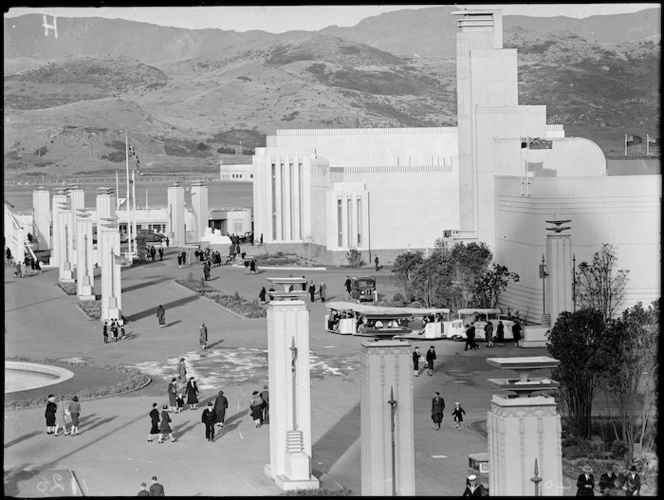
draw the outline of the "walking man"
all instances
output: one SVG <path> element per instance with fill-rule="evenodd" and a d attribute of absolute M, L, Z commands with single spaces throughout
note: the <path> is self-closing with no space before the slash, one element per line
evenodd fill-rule
<path fill-rule="evenodd" d="M 519 342 L 521 339 L 521 326 L 518 320 L 516 320 L 513 325 L 512 330 L 513 338 L 515 347 L 519 347 Z"/>
<path fill-rule="evenodd" d="M 163 247 L 159 247 L 159 250 L 158 250 L 160 258 L 160 261 L 163 261 L 163 256 L 164 250 L 163 252 Z"/>
<path fill-rule="evenodd" d="M 376 255 L 374 262 L 375 262 L 375 270 L 378 271 L 379 269 L 379 257 Z"/>
<path fill-rule="evenodd" d="M 438 391 L 436 391 L 432 402 L 431 417 L 434 423 L 434 429 L 439 431 L 441 422 L 443 418 L 443 413 L 445 406 L 445 402 Z"/>
<path fill-rule="evenodd" d="M 108 326 L 106 321 L 104 321 L 103 326 L 103 335 L 104 343 L 108 343 Z"/>
<path fill-rule="evenodd" d="M 157 311 L 156 315 L 158 319 L 160 328 L 164 327 L 165 325 L 165 310 L 162 305 L 158 305 Z"/>
<path fill-rule="evenodd" d="M 413 363 L 414 374 L 417 378 L 419 375 L 419 362 L 422 356 L 419 350 L 419 347 L 415 347 L 415 350 L 414 350 L 412 355 Z"/>
<path fill-rule="evenodd" d="M 202 348 L 203 349 L 207 349 L 208 333 L 207 328 L 204 323 L 202 323 L 200 328 L 200 332 L 199 341 Z"/>
<path fill-rule="evenodd" d="M 215 423 L 217 416 L 215 413 L 212 402 L 208 402 L 207 406 L 202 415 L 202 421 L 205 426 L 205 435 L 206 439 L 210 442 L 214 442 L 215 432 Z"/>
<path fill-rule="evenodd" d="M 485 327 L 485 331 L 486 341 L 487 347 L 493 347 L 493 324 L 489 321 L 488 321 Z"/>
<path fill-rule="evenodd" d="M 315 282 L 312 280 L 310 283 L 308 290 L 310 295 L 310 298 L 312 303 L 315 302 L 315 293 L 316 291 Z"/>
<path fill-rule="evenodd" d="M 434 346 L 432 344 L 426 354 L 427 368 L 429 376 L 433 376 L 434 362 L 435 358 L 436 360 L 436 354 Z"/>
<path fill-rule="evenodd" d="M 321 300 L 321 302 L 325 302 L 326 294 L 326 285 L 322 279 L 319 286 L 319 293 Z"/>
<path fill-rule="evenodd" d="M 346 276 L 346 279 L 344 283 L 345 291 L 345 299 L 346 301 L 350 301 L 351 297 L 351 289 L 352 283 L 349 277 L 350 276 Z"/>
<path fill-rule="evenodd" d="M 473 324 L 469 325 L 466 331 L 466 341 L 464 351 L 468 350 L 468 347 L 470 347 L 472 351 L 474 349 L 478 349 L 479 346 L 475 343 L 475 328 Z"/>

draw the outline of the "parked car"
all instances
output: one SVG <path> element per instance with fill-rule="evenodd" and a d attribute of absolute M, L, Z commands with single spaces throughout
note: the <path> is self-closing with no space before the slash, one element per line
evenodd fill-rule
<path fill-rule="evenodd" d="M 166 240 L 166 236 L 160 233 L 156 233 L 152 231 L 146 230 L 137 230 L 137 238 L 140 237 L 144 238 L 144 241 L 148 243 L 159 243 Z"/>
<path fill-rule="evenodd" d="M 351 278 L 351 297 L 358 302 L 373 302 L 377 300 L 376 291 L 376 278 L 369 276 L 361 276 L 359 277 L 355 276 Z"/>

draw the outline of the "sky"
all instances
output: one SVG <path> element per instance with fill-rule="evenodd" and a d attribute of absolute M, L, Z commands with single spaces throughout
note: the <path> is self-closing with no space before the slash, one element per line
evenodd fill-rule
<path fill-rule="evenodd" d="M 280 33 L 292 30 L 316 31 L 331 25 L 346 26 L 355 26 L 364 18 L 395 10 L 427 8 L 436 4 L 424 5 L 309 5 L 287 6 L 153 7 L 110 7 L 96 8 L 92 7 L 52 8 L 12 8 L 4 14 L 6 18 L 32 13 L 38 13 L 61 17 L 93 17 L 118 18 L 160 25 L 192 29 L 201 29 L 210 28 L 242 32 L 250 30 L 261 30 L 273 33 Z M 595 15 L 628 13 L 659 6 L 660 2 L 651 3 L 533 4 L 489 4 L 493 8 L 502 8 L 504 15 L 522 15 L 548 17 L 553 16 L 563 16 L 579 18 Z"/>

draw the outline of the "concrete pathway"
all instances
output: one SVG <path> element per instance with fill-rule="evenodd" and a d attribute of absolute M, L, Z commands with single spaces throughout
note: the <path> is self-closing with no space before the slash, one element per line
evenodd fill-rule
<path fill-rule="evenodd" d="M 130 321 L 126 327 L 129 340 L 104 345 L 99 322 L 89 320 L 76 304 L 76 296 L 66 296 L 57 286 L 57 269 L 30 278 L 14 279 L 11 270 L 5 269 L 6 356 L 22 355 L 34 358 L 79 358 L 98 364 L 118 363 L 138 366 L 153 376 L 153 384 L 127 395 L 84 403 L 80 437 L 56 437 L 45 435 L 43 409 L 5 411 L 5 470 L 59 468 L 74 470 L 88 496 L 136 495 L 140 483 L 157 474 L 168 495 L 278 495 L 281 491 L 264 475 L 263 468 L 269 460 L 268 439 L 269 425 L 256 429 L 248 414 L 249 394 L 267 382 L 266 319 L 241 319 L 171 280 L 202 275 L 202 266 L 194 265 L 178 269 L 173 248 L 168 250 L 163 261 L 123 270 L 123 313 Z M 493 389 L 486 380 L 501 374 L 486 363 L 486 356 L 545 355 L 545 349 L 524 350 L 508 347 L 464 352 L 462 343 L 443 340 L 433 342 L 439 355 L 434 376 L 423 374 L 414 380 L 416 473 L 417 495 L 461 495 L 467 473 L 467 454 L 486 450 L 486 439 L 466 425 L 485 419 Z M 325 488 L 348 487 L 358 496 L 361 491 L 360 460 L 359 351 L 365 338 L 327 333 L 323 327 L 324 303 L 310 303 L 310 344 L 312 360 L 312 467 Z M 200 382 L 202 407 L 222 387 L 230 401 L 228 424 L 212 444 L 205 441 L 199 410 L 172 415 L 177 443 L 146 443 L 152 402 L 166 402 L 166 387 L 180 356 L 185 356 L 190 371 Z M 242 268 L 226 266 L 212 269 L 211 287 L 253 299 L 270 276 L 302 275 L 291 272 L 262 270 L 258 275 L 245 275 Z M 342 297 L 345 268 L 301 273 L 327 283 L 329 297 Z M 447 403 L 442 429 L 436 432 L 430 419 L 431 398 L 438 389 Z M 455 401 L 460 401 L 467 413 L 465 426 L 459 433 L 449 417 Z M 377 272 L 379 291 L 391 297 L 397 290 L 389 284 L 389 269 Z M 210 350 L 199 350 L 198 331 L 201 321 L 208 325 Z M 165 306 L 167 327 L 159 329 L 155 315 L 157 304 Z M 424 353 L 432 342 L 416 342 Z M 47 390 L 57 394 L 57 384 Z M 6 484 L 8 494 L 16 485 Z"/>

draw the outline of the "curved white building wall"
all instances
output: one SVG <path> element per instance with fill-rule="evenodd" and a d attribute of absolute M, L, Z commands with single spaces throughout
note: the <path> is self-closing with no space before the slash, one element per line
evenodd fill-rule
<path fill-rule="evenodd" d="M 646 306 L 661 295 L 661 176 L 639 176 L 560 178 L 531 178 L 530 196 L 521 196 L 519 177 L 496 177 L 497 217 L 496 240 L 494 251 L 495 259 L 521 276 L 519 283 L 511 284 L 501 297 L 501 303 L 527 314 L 530 320 L 538 320 L 542 310 L 542 281 L 538 276 L 538 267 L 545 252 L 546 227 L 553 227 L 546 220 L 570 220 L 572 249 L 575 254 L 577 265 L 584 261 L 590 262 L 603 243 L 609 243 L 615 247 L 618 257 L 618 269 L 630 270 L 624 303 L 620 305 L 619 312 L 642 300 Z"/>

